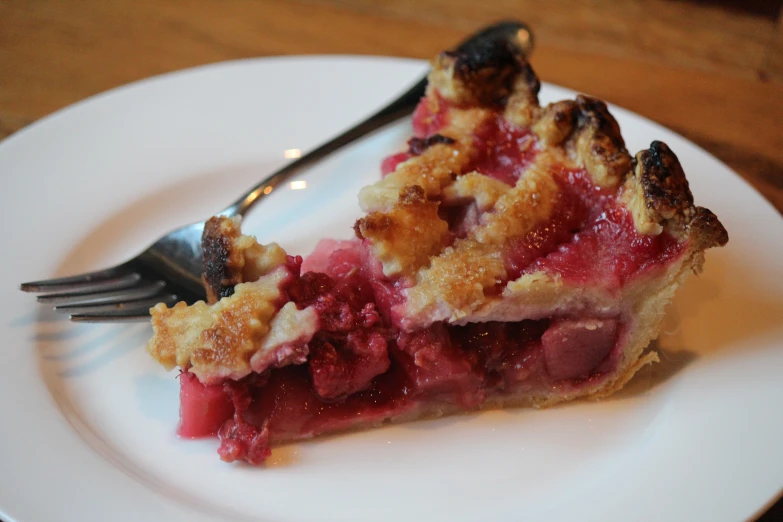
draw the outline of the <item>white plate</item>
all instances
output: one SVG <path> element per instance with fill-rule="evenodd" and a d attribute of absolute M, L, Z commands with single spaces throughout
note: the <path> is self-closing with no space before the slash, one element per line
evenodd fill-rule
<path fill-rule="evenodd" d="M 0 144 L 0 221 L 3 227 L 0 297 L 3 346 L 0 353 L 0 516 L 19 522 L 77 519 L 82 521 L 331 520 L 688 520 L 735 521 L 754 515 L 783 487 L 783 378 L 783 220 L 767 202 L 724 165 L 678 135 L 620 108 L 613 109 L 632 152 L 664 139 L 681 158 L 698 203 L 714 210 L 731 233 L 729 247 L 709 252 L 705 274 L 688 282 L 672 307 L 660 343 L 664 361 L 636 378 L 619 396 L 600 403 L 578 403 L 543 411 L 501 411 L 411 424 L 277 448 L 265 470 L 222 463 L 215 454 L 216 441 L 183 441 L 174 435 L 178 414 L 178 382 L 147 357 L 143 347 L 151 332 L 147 325 L 74 325 L 48 311 L 17 290 L 19 282 L 100 268 L 128 257 L 172 226 L 204 218 L 283 162 L 285 149 L 308 149 L 379 107 L 426 70 L 423 62 L 394 59 L 338 57 L 245 60 L 208 66 L 147 80 L 91 98 L 27 128 Z M 307 254 L 320 236 L 349 237 L 358 209 L 355 192 L 377 178 L 380 157 L 401 147 L 409 132 L 406 121 L 342 152 L 303 175 L 307 190 L 281 190 L 252 213 L 245 226 L 263 241 L 279 240 L 290 252 Z M 573 96 L 571 91 L 545 84 L 542 100 Z"/>

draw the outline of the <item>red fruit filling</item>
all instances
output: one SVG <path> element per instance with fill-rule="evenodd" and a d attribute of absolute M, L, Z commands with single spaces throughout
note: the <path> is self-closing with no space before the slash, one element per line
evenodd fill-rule
<path fill-rule="evenodd" d="M 614 319 L 604 320 L 596 320 L 592 319 L 584 320 L 561 319 L 553 322 L 549 328 L 542 334 L 541 341 L 544 358 L 549 375 L 555 380 L 585 378 L 604 361 L 614 345 L 617 334 L 618 321 Z"/>
<path fill-rule="evenodd" d="M 225 421 L 219 431 L 220 445 L 217 452 L 223 461 L 230 462 L 242 460 L 254 465 L 260 465 L 265 459 L 271 455 L 269 421 L 265 420 L 258 424 L 251 424 L 245 417 L 244 412 L 254 403 L 251 394 L 252 387 L 248 384 L 252 382 L 257 387 L 262 381 L 258 378 L 251 378 L 246 383 L 232 382 L 226 382 L 224 386 L 224 393 L 230 398 L 234 408 L 233 416 Z"/>
<path fill-rule="evenodd" d="M 534 135 L 528 130 L 516 127 L 510 123 L 499 114 L 479 127 L 473 139 L 475 153 L 469 165 L 465 168 L 464 172 L 476 171 L 487 176 L 500 180 L 509 185 L 514 186 L 524 171 L 528 167 L 535 157 L 536 151 Z"/>
<path fill-rule="evenodd" d="M 193 378 L 183 379 L 183 387 L 215 388 L 232 401 L 234 409 L 219 416 L 217 410 L 212 410 L 208 419 L 194 419 L 206 411 L 182 406 L 183 423 L 214 426 L 220 424 L 220 457 L 228 461 L 243 459 L 255 464 L 267 455 L 269 442 L 311 437 L 321 433 L 348 430 L 356 421 L 381 423 L 427 404 L 436 403 L 446 407 L 475 408 L 489 398 L 520 390 L 545 389 L 555 386 L 576 386 L 585 378 L 598 378 L 610 368 L 595 371 L 610 355 L 617 339 L 617 320 L 604 321 L 595 319 L 587 327 L 558 325 L 553 334 L 548 320 L 511 323 L 476 323 L 461 327 L 438 324 L 428 329 L 410 334 L 396 334 L 397 340 L 389 341 L 383 354 L 386 363 L 374 367 L 378 372 L 370 380 L 366 379 L 372 372 L 346 358 L 330 364 L 331 373 L 313 367 L 321 364 L 312 353 L 309 363 L 271 370 L 261 379 L 253 377 L 219 387 L 204 387 Z"/>
<path fill-rule="evenodd" d="M 686 245 L 665 232 L 655 236 L 643 236 L 637 232 L 630 211 L 617 204 L 615 194 L 595 186 L 584 170 L 563 170 L 555 178 L 561 186 L 551 219 L 539 225 L 525 236 L 511 242 L 506 255 L 507 280 L 513 280 L 525 273 L 543 271 L 559 275 L 568 281 L 580 284 L 591 282 L 603 284 L 607 288 L 619 289 L 630 279 L 649 270 L 664 266 L 684 252 Z"/>
<path fill-rule="evenodd" d="M 448 114 L 450 107 L 449 103 L 437 93 L 434 98 L 427 97 L 422 99 L 418 104 L 413 114 L 412 121 L 414 137 L 425 138 L 437 133 L 448 123 Z"/>
<path fill-rule="evenodd" d="M 387 157 L 382 161 L 381 166 L 381 173 L 382 177 L 385 177 L 392 172 L 394 172 L 399 164 L 409 159 L 410 159 L 411 155 L 407 152 L 402 152 Z"/>
<path fill-rule="evenodd" d="M 235 409 L 230 397 L 223 391 L 223 384 L 205 386 L 200 383 L 194 375 L 188 372 L 182 372 L 179 377 L 180 381 L 180 424 L 178 428 L 178 435 L 187 438 L 195 438 L 216 435 L 225 421 L 232 416 Z"/>
<path fill-rule="evenodd" d="M 368 387 L 374 377 L 387 371 L 390 364 L 385 336 L 376 331 L 367 333 L 361 331 L 348 334 L 342 346 L 336 346 L 327 340 L 322 339 L 320 335 L 311 343 L 311 356 L 309 362 L 309 368 L 315 390 L 318 396 L 325 400 L 339 400 Z"/>
<path fill-rule="evenodd" d="M 687 244 L 679 242 L 667 232 L 654 236 L 642 236 L 637 233 L 631 215 L 625 208 L 607 205 L 602 213 L 590 220 L 582 230 L 573 235 L 571 240 L 558 246 L 556 250 L 532 264 L 527 271 L 543 271 L 560 274 L 566 280 L 578 283 L 601 281 L 614 288 L 619 288 L 632 278 L 648 271 L 663 267 L 684 253 Z"/>
<path fill-rule="evenodd" d="M 226 461 L 243 460 L 259 464 L 269 453 L 269 443 L 349 429 L 358 421 L 380 423 L 433 403 L 443 407 L 476 408 L 488 399 L 522 390 L 545 390 L 560 386 L 577 387 L 584 379 L 598 378 L 613 367 L 611 354 L 618 344 L 617 319 L 523 321 L 514 323 L 487 322 L 456 326 L 438 323 L 417 332 L 401 332 L 376 310 L 375 287 L 394 288 L 388 281 L 370 281 L 380 273 L 360 264 L 366 259 L 360 242 L 332 243 L 337 249 L 328 256 L 324 273 L 307 272 L 299 276 L 287 289 L 290 299 L 300 307 L 314 306 L 321 319 L 321 329 L 309 343 L 308 363 L 278 368 L 225 385 L 202 386 L 191 373 L 182 373 L 181 435 L 192 437 L 218 433 L 221 441 L 219 455 Z M 304 263 L 323 267 L 323 259 Z"/>

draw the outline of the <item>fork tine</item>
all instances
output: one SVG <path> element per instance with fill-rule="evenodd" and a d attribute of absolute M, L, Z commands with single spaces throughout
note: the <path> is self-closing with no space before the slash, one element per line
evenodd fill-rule
<path fill-rule="evenodd" d="M 70 320 L 77 322 L 105 323 L 110 322 L 114 323 L 119 322 L 149 322 L 151 317 L 149 313 L 127 312 L 116 312 L 112 313 L 92 314 L 74 314 L 70 316 Z"/>
<path fill-rule="evenodd" d="M 113 303 L 140 299 L 153 296 L 166 286 L 164 281 L 154 281 L 156 282 L 133 287 L 116 289 L 100 292 L 82 292 L 49 294 L 38 296 L 37 299 L 40 303 L 58 305 L 85 304 L 90 303 L 98 304 Z"/>
<path fill-rule="evenodd" d="M 55 310 L 73 315 L 89 315 L 100 314 L 108 312 L 122 312 L 147 313 L 150 308 L 161 302 L 170 306 L 178 301 L 178 297 L 173 294 L 162 294 L 148 298 L 114 303 L 96 304 L 83 304 L 63 305 L 55 306 Z"/>
<path fill-rule="evenodd" d="M 127 268 L 119 267 L 111 268 L 82 274 L 73 276 L 22 283 L 20 289 L 27 292 L 46 292 L 76 290 L 81 287 L 87 287 L 92 288 L 99 283 L 107 283 L 129 275 Z"/>

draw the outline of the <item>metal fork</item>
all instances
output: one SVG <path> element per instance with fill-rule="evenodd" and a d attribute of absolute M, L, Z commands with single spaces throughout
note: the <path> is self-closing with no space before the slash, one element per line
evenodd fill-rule
<path fill-rule="evenodd" d="M 115 267 L 68 277 L 23 283 L 20 290 L 44 294 L 37 297 L 40 303 L 54 305 L 55 310 L 69 314 L 72 320 L 86 322 L 109 322 L 149 320 L 149 308 L 160 302 L 170 305 L 181 300 L 191 304 L 206 297 L 201 280 L 202 268 L 201 238 L 205 222 L 198 222 L 181 227 L 162 237 L 137 256 Z M 425 93 L 427 81 L 426 76 L 387 106 L 355 126 L 270 175 L 218 214 L 229 217 L 245 215 L 253 206 L 271 193 L 283 182 L 298 172 L 335 151 L 388 124 L 409 115 Z M 475 52 L 482 41 L 501 38 L 512 40 L 527 54 L 532 50 L 533 42 L 532 32 L 525 24 L 515 21 L 503 21 L 487 27 L 462 42 L 455 50 L 461 52 Z"/>

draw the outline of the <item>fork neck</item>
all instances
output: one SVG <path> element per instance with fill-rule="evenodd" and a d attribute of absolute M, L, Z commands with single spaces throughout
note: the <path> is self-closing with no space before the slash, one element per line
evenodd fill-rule
<path fill-rule="evenodd" d="M 270 194 L 283 182 L 298 172 L 335 151 L 379 129 L 412 113 L 420 99 L 424 96 L 428 80 L 425 76 L 394 101 L 367 119 L 294 161 L 291 162 L 252 188 L 220 214 L 228 217 L 243 216 L 259 201 Z"/>

